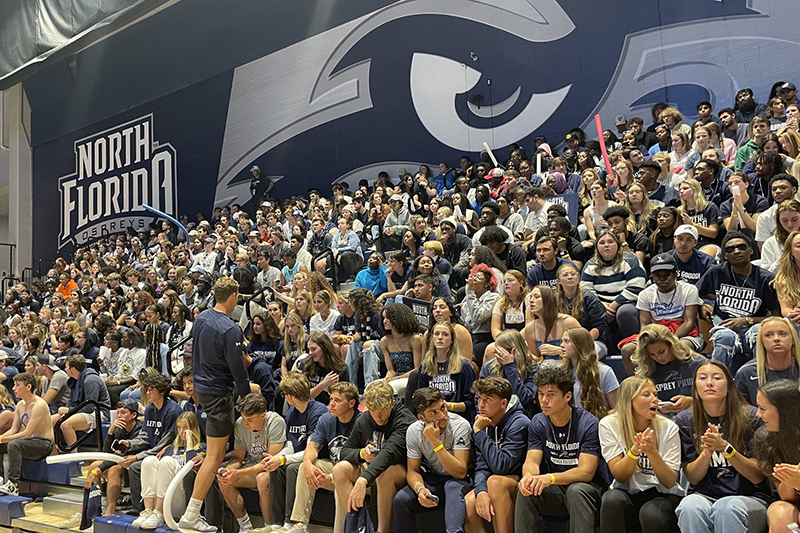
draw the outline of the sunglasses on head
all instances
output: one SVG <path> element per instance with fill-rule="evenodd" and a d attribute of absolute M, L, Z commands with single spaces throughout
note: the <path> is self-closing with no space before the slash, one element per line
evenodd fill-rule
<path fill-rule="evenodd" d="M 737 250 L 742 251 L 746 251 L 748 247 L 748 245 L 744 243 L 735 245 L 727 246 L 726 246 L 724 250 L 727 253 L 731 253 Z"/>

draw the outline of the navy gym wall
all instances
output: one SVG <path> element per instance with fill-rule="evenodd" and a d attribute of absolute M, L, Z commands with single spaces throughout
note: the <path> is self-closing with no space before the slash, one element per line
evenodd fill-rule
<path fill-rule="evenodd" d="M 608 127 L 616 114 L 648 116 L 653 102 L 669 101 L 691 119 L 697 101 L 708 99 L 718 108 L 730 105 L 738 88 L 751 87 L 763 102 L 774 80 L 799 81 L 800 37 L 792 26 L 800 13 L 796 0 L 618 0 L 610 3 L 579 0 L 307 0 L 303 2 L 185 0 L 65 61 L 42 70 L 24 83 L 32 109 L 34 157 L 34 257 L 48 257 L 129 225 L 138 227 L 152 219 L 136 207 L 141 203 L 155 203 L 172 215 L 189 214 L 248 199 L 249 168 L 254 164 L 278 180 L 277 196 L 306 192 L 312 185 L 325 189 L 335 180 L 374 179 L 379 170 L 419 164 L 456 163 L 461 153 L 476 156 L 484 141 L 504 155 L 506 145 L 518 141 L 529 148 L 535 136 L 545 134 L 555 147 L 571 127 L 582 124 L 592 137 L 593 115 L 599 113 Z"/>

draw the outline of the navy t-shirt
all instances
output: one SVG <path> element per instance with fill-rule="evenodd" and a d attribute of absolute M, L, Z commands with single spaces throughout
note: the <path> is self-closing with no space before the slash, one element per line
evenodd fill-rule
<path fill-rule="evenodd" d="M 306 375 L 310 383 L 310 387 L 313 388 L 320 384 L 320 383 L 331 370 L 323 368 L 320 368 L 317 375 L 311 375 L 307 372 Z M 315 397 L 316 401 L 324 405 L 328 405 L 330 398 L 329 393 L 325 390 L 323 390 Z M 339 382 L 346 382 L 350 381 L 348 366 L 345 366 L 339 373 Z M 296 366 L 298 370 L 303 371 L 305 370 L 306 363 L 310 360 L 308 356 L 298 362 Z"/>
<path fill-rule="evenodd" d="M 335 464 L 340 461 L 340 453 L 350 434 L 356 421 L 361 413 L 356 409 L 352 418 L 346 425 L 342 423 L 328 412 L 322 415 L 317 422 L 316 429 L 311 437 L 311 441 L 317 445 L 318 451 L 318 458 L 323 459 L 328 458 Z"/>
<path fill-rule="evenodd" d="M 697 284 L 698 291 L 701 298 L 711 294 L 715 294 L 714 314 L 722 319 L 765 316 L 771 311 L 781 309 L 774 288 L 771 283 L 775 275 L 762 268 L 753 265 L 750 276 L 741 276 L 737 274 L 733 274 L 729 263 L 725 262 L 710 269 L 701 277 Z"/>
<path fill-rule="evenodd" d="M 689 485 L 688 493 L 698 493 L 716 499 L 734 495 L 750 496 L 760 499 L 765 503 L 769 503 L 770 491 L 769 482 L 765 478 L 760 484 L 755 485 L 735 469 L 724 456 L 722 452 L 714 451 L 712 456 L 707 473 L 697 485 Z M 681 463 L 688 463 L 696 460 L 699 455 L 695 447 L 695 434 L 692 408 L 679 413 L 674 420 L 679 428 L 681 444 Z M 753 436 L 755 432 L 763 423 L 756 416 L 754 407 L 748 407 L 748 415 L 750 423 L 750 427 L 743 437 L 747 448 L 740 452 L 749 457 L 753 457 Z M 720 426 L 722 421 L 717 418 L 707 417 L 710 423 Z"/>
<path fill-rule="evenodd" d="M 669 251 L 675 260 L 677 269 L 677 279 L 691 284 L 696 285 L 703 274 L 716 264 L 714 260 L 709 254 L 694 251 L 691 258 L 685 263 L 679 258 L 677 253 L 674 249 Z"/>
<path fill-rule="evenodd" d="M 556 288 L 556 278 L 557 270 L 564 264 L 569 264 L 575 266 L 571 261 L 558 257 L 556 259 L 556 267 L 552 270 L 546 270 L 541 263 L 534 264 L 527 274 L 526 279 L 528 287 L 532 288 L 538 285 L 545 285 L 555 290 Z"/>
<path fill-rule="evenodd" d="M 293 445 L 294 453 L 305 450 L 309 437 L 313 434 L 316 429 L 319 418 L 325 413 L 328 413 L 326 406 L 310 398 L 306 411 L 302 412 L 291 406 L 286 415 L 286 422 L 287 438 Z"/>
<path fill-rule="evenodd" d="M 358 327 L 355 315 L 348 317 L 341 313 L 334 322 L 333 331 L 341 331 L 345 335 L 353 335 L 358 331 Z"/>
<path fill-rule="evenodd" d="M 358 331 L 360 332 L 362 341 L 373 341 L 380 340 L 383 336 L 383 331 L 380 325 L 381 321 L 381 317 L 380 313 L 374 313 L 365 324 L 359 324 L 359 328 Z"/>
<path fill-rule="evenodd" d="M 161 409 L 157 409 L 154 403 L 150 403 L 145 409 L 144 420 L 142 430 L 147 434 L 150 447 L 154 447 L 166 433 L 175 430 L 175 425 L 178 417 L 182 411 L 180 407 L 175 401 L 170 398 L 165 398 L 164 402 Z"/>
<path fill-rule="evenodd" d="M 466 412 L 459 414 L 470 420 L 474 417 L 474 396 L 471 391 L 472 385 L 475 380 L 475 375 L 470 362 L 466 359 L 461 358 L 462 363 L 460 372 L 456 374 L 447 374 L 447 362 L 442 363 L 438 363 L 438 372 L 436 376 L 432 377 L 423 371 L 421 365 L 418 374 L 418 388 L 429 387 L 435 388 L 441 392 L 443 399 L 447 402 L 457 403 L 462 402 L 466 404 Z"/>
<path fill-rule="evenodd" d="M 721 220 L 720 217 L 719 208 L 713 203 L 708 203 L 702 212 L 687 213 L 690 215 L 692 223 L 704 227 L 708 227 L 712 224 L 719 224 Z M 698 241 L 697 247 L 701 247 L 710 244 L 720 244 L 723 231 L 719 232 L 716 238 L 711 238 L 700 235 Z"/>
<path fill-rule="evenodd" d="M 599 485 L 608 485 L 607 481 L 603 479 L 601 466 L 602 460 L 598 431 L 598 419 L 590 413 L 580 408 L 573 408 L 571 420 L 567 425 L 558 427 L 552 424 L 548 416 L 543 413 L 535 414 L 528 427 L 528 450 L 537 450 L 542 451 L 543 455 L 540 467 L 541 474 L 565 472 L 578 466 L 580 454 L 586 454 L 598 457 L 599 462 L 593 481 Z"/>
<path fill-rule="evenodd" d="M 258 358 L 266 361 L 274 371 L 276 369 L 280 369 L 281 360 L 280 351 L 284 342 L 280 340 L 271 339 L 266 341 L 262 341 L 258 340 L 249 342 L 247 349 L 248 354 L 254 359 Z"/>
<path fill-rule="evenodd" d="M 261 389 L 261 393 L 267 401 L 268 409 L 272 409 L 277 384 L 273 377 L 273 370 L 266 360 L 261 358 L 253 358 L 250 365 L 247 369 L 249 378 L 252 383 L 258 384 Z"/>
<path fill-rule="evenodd" d="M 702 356 L 696 356 L 688 361 L 682 362 L 676 359 L 664 365 L 655 363 L 655 368 L 650 378 L 654 382 L 659 400 L 664 401 L 670 401 L 673 396 L 680 395 L 692 397 L 693 378 L 696 368 L 708 360 Z"/>
<path fill-rule="evenodd" d="M 749 404 L 756 406 L 756 396 L 760 385 L 758 380 L 756 359 L 754 359 L 743 365 L 737 372 L 734 379 L 734 383 Z M 800 376 L 797 364 L 794 364 L 788 368 L 783 370 L 767 370 L 766 382 L 771 382 L 780 379 L 787 379 L 797 381 Z"/>

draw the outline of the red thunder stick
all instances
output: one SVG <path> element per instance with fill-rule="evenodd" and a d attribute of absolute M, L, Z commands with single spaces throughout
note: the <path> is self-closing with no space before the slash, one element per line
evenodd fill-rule
<path fill-rule="evenodd" d="M 595 121 L 598 139 L 601 149 L 604 162 L 608 175 L 606 181 L 610 187 L 615 181 L 615 176 L 612 169 L 603 135 L 603 131 L 600 116 L 598 113 L 595 117 Z"/>

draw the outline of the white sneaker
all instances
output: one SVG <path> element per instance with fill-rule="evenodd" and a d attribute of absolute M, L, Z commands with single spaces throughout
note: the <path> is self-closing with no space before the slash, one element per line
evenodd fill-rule
<path fill-rule="evenodd" d="M 152 511 L 145 521 L 141 524 L 140 529 L 145 530 L 153 530 L 158 528 L 164 525 L 165 521 L 163 516 L 161 512 L 156 511 Z"/>
<path fill-rule="evenodd" d="M 198 516 L 198 518 L 192 521 L 190 521 L 183 516 L 178 525 L 178 529 L 180 533 L 217 533 L 217 529 L 214 525 L 209 525 L 202 516 Z"/>
<path fill-rule="evenodd" d="M 65 522 L 57 526 L 60 528 L 69 529 L 76 528 L 80 525 L 82 518 L 81 513 L 75 513 Z"/>
<path fill-rule="evenodd" d="M 141 527 L 154 511 L 149 509 L 145 509 L 140 513 L 139 517 L 134 520 L 131 525 L 135 527 Z"/>
<path fill-rule="evenodd" d="M 8 495 L 14 495 L 14 496 L 18 495 L 18 485 L 9 480 L 0 486 L 0 493 Z"/>

